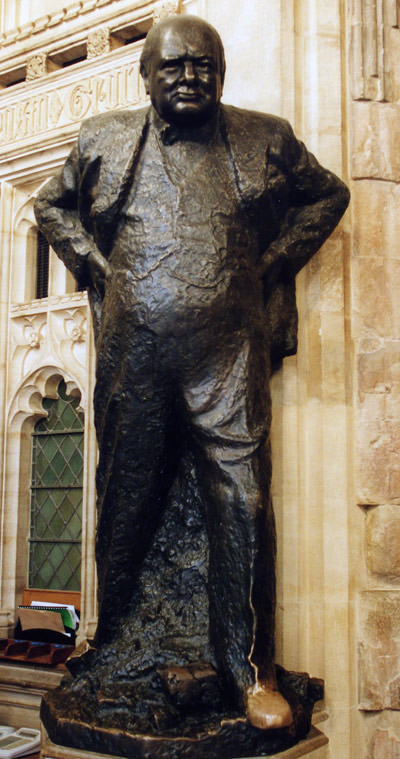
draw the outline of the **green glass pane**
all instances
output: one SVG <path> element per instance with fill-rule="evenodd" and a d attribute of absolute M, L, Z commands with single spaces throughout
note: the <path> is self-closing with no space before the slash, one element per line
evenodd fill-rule
<path fill-rule="evenodd" d="M 56 453 L 58 449 L 58 444 L 57 437 L 50 434 L 38 439 L 38 445 L 39 453 L 44 456 L 49 462 Z"/>
<path fill-rule="evenodd" d="M 75 441 L 76 435 L 66 434 L 60 441 L 59 445 L 64 457 L 68 462 L 76 450 L 76 443 Z"/>
<path fill-rule="evenodd" d="M 68 587 L 67 589 L 73 590 L 76 589 L 80 589 L 80 577 L 81 555 L 81 547 L 75 544 L 71 546 L 66 556 L 66 563 L 67 561 L 71 572 L 70 577 L 67 583 Z"/>
<path fill-rule="evenodd" d="M 81 513 L 82 493 L 79 489 L 75 491 L 71 491 L 74 493 L 74 499 L 70 498 L 66 496 L 60 509 L 64 522 L 64 538 L 80 539 L 81 535 Z"/>
<path fill-rule="evenodd" d="M 80 583 L 80 564 L 81 558 L 79 548 L 65 544 L 61 546 L 54 546 L 49 554 L 48 561 L 54 566 L 54 571 L 50 586 L 54 588 L 73 589 L 79 589 Z"/>
<path fill-rule="evenodd" d="M 82 476 L 83 472 L 83 466 L 82 455 L 80 451 L 76 450 L 72 456 L 69 462 L 69 466 L 73 473 L 74 477 L 74 481 L 81 481 Z"/>
<path fill-rule="evenodd" d="M 65 531 L 66 535 L 72 539 L 81 539 L 81 518 L 79 514 L 76 513 L 72 515 L 70 520 L 65 527 Z"/>
<path fill-rule="evenodd" d="M 30 544 L 30 565 L 29 578 L 31 586 L 56 589 L 80 590 L 80 578 L 81 549 L 79 544 L 56 541 L 79 540 L 81 536 L 82 491 L 81 487 L 83 478 L 83 415 L 76 410 L 79 405 L 79 399 L 67 396 L 65 382 L 60 382 L 58 390 L 59 395 L 58 399 L 43 399 L 43 408 L 47 416 L 36 423 L 32 443 L 31 538 L 43 538 L 51 542 Z M 75 430 L 60 435 L 58 431 Z"/>
<path fill-rule="evenodd" d="M 49 529 L 47 521 L 43 517 L 39 512 L 35 520 L 35 535 L 31 534 L 32 537 L 38 537 L 45 538 L 49 537 Z"/>
<path fill-rule="evenodd" d="M 60 418 L 62 420 L 63 428 L 66 429 L 70 429 L 74 422 L 76 418 L 76 414 L 73 408 L 68 405 L 66 405 L 64 409 L 61 411 Z"/>
<path fill-rule="evenodd" d="M 67 563 L 65 562 L 59 564 L 58 576 L 60 583 L 61 587 L 67 587 L 71 577 L 71 569 Z"/>
<path fill-rule="evenodd" d="M 60 515 L 57 511 L 50 523 L 49 527 L 54 538 L 64 538 L 64 522 Z"/>
<path fill-rule="evenodd" d="M 62 452 L 58 450 L 54 455 L 51 460 L 51 468 L 56 474 L 59 480 L 65 469 L 66 465 L 65 459 L 62 454 Z"/>
<path fill-rule="evenodd" d="M 54 567 L 58 567 L 61 562 L 62 562 L 64 554 L 64 546 L 63 546 L 59 544 L 55 544 L 52 549 L 51 553 L 49 555 L 49 561 L 51 561 L 52 562 Z"/>
<path fill-rule="evenodd" d="M 47 465 L 43 470 L 40 479 L 38 478 L 35 484 L 38 487 L 46 487 L 50 488 L 58 483 L 58 478 L 51 465 Z"/>
<path fill-rule="evenodd" d="M 60 491 L 61 496 L 59 505 L 59 509 L 63 519 L 66 524 L 70 519 L 72 514 L 76 509 L 81 497 L 81 492 L 78 490 L 70 490 L 66 491 Z"/>
<path fill-rule="evenodd" d="M 32 499 L 33 508 L 32 510 L 33 514 L 36 519 L 41 518 L 48 527 L 49 524 L 55 513 L 56 507 L 48 490 L 38 490 L 33 492 Z M 43 534 L 42 537 L 47 536 Z"/>
<path fill-rule="evenodd" d="M 47 544 L 31 544 L 30 559 L 30 583 L 31 587 L 35 587 L 44 588 L 49 587 L 54 570 L 52 565 L 48 560 L 48 556 L 51 549 Z"/>

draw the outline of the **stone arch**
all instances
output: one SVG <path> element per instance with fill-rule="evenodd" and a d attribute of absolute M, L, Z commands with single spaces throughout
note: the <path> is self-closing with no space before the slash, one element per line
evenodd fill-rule
<path fill-rule="evenodd" d="M 8 409 L 6 447 L 4 493 L 2 520 L 7 526 L 7 541 L 4 540 L 4 529 L 1 538 L 1 557 L 2 589 L 1 608 L 9 611 L 12 619 L 14 611 L 21 599 L 22 591 L 26 587 L 28 563 L 28 542 L 30 519 L 30 478 L 31 456 L 31 438 L 33 427 L 39 419 L 47 416 L 42 404 L 44 397 L 57 398 L 57 389 L 60 381 L 65 380 L 67 393 L 81 399 L 79 409 L 85 413 L 86 397 L 76 378 L 60 367 L 53 365 L 39 367 L 23 380 L 15 392 Z"/>
<path fill-rule="evenodd" d="M 38 228 L 33 209 L 35 197 L 42 187 L 48 180 L 44 179 L 35 191 L 28 196 L 23 197 L 15 213 L 13 224 L 12 264 L 11 287 L 11 301 L 15 303 L 23 303 L 35 300 L 36 296 L 36 273 Z M 76 285 L 73 277 L 50 247 L 49 256 L 49 295 L 62 295 L 76 291 Z M 23 271 L 24 276 L 20 276 Z"/>

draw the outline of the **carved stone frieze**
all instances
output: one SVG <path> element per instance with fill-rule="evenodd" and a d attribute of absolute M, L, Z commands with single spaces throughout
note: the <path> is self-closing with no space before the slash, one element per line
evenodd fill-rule
<path fill-rule="evenodd" d="M 400 26 L 400 8 L 397 0 L 377 0 L 373 3 L 368 0 L 352 0 L 352 11 L 350 49 L 352 65 L 352 95 L 355 100 L 393 101 L 391 73 L 391 32 Z"/>
<path fill-rule="evenodd" d="M 111 51 L 111 39 L 110 28 L 103 27 L 91 31 L 88 33 L 87 44 L 87 58 L 90 59 Z"/>

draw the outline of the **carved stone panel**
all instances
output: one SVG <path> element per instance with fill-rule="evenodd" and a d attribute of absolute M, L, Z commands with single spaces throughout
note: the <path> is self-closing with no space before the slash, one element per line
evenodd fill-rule
<path fill-rule="evenodd" d="M 86 372 L 88 307 L 80 292 L 75 297 L 69 295 L 69 302 L 66 296 L 49 298 L 46 305 L 45 300 L 13 307 L 11 318 L 11 354 L 12 358 L 10 384 L 13 390 L 36 368 L 46 364 L 67 368 L 81 383 L 85 385 Z"/>
<path fill-rule="evenodd" d="M 105 27 L 93 30 L 88 33 L 87 44 L 87 58 L 90 59 L 111 51 L 111 39 L 110 30 Z"/>
<path fill-rule="evenodd" d="M 352 67 L 352 95 L 355 100 L 366 100 L 389 101 L 393 100 L 390 66 L 391 29 L 399 27 L 400 15 L 398 0 L 352 0 L 352 9 L 350 51 Z"/>
<path fill-rule="evenodd" d="M 31 56 L 27 59 L 26 74 L 26 80 L 29 81 L 39 78 L 47 73 L 48 70 L 47 65 L 47 54 L 44 52 L 40 52 Z"/>

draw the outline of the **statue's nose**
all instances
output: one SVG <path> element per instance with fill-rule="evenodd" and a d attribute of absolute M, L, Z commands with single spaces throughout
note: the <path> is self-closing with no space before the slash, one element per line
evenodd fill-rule
<path fill-rule="evenodd" d="M 194 81 L 196 77 L 196 73 L 194 65 L 192 61 L 185 61 L 184 68 L 184 77 L 187 82 L 189 82 Z"/>

